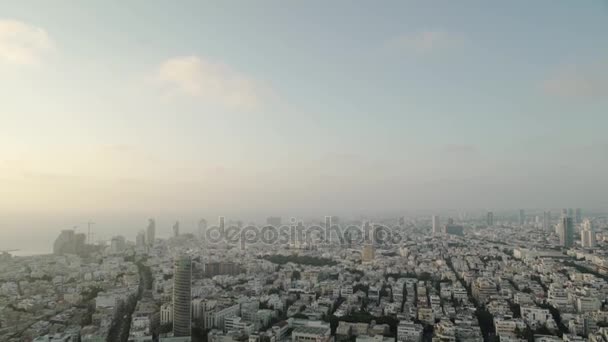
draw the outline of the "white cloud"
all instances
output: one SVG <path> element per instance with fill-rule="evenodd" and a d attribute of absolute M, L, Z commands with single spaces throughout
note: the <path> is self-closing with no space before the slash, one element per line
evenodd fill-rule
<path fill-rule="evenodd" d="M 571 67 L 563 68 L 547 79 L 541 85 L 542 89 L 546 94 L 563 98 L 587 98 L 608 97 L 608 64 L 598 64 L 585 67 Z"/>
<path fill-rule="evenodd" d="M 418 53 L 427 53 L 432 51 L 461 46 L 464 42 L 464 37 L 460 34 L 439 30 L 425 30 L 417 32 L 404 34 L 390 39 L 387 43 L 388 48 L 399 51 L 412 51 Z"/>
<path fill-rule="evenodd" d="M 252 79 L 236 71 L 224 64 L 215 62 L 196 56 L 173 57 L 162 63 L 156 73 L 156 79 L 169 96 L 186 95 L 208 102 L 221 105 L 233 109 L 252 109 L 258 107 L 270 93 L 269 89 Z"/>
<path fill-rule="evenodd" d="M 15 20 L 0 19 L 0 62 L 22 65 L 36 65 L 40 63 L 43 55 L 53 48 L 53 43 L 50 37 L 44 29 Z"/>

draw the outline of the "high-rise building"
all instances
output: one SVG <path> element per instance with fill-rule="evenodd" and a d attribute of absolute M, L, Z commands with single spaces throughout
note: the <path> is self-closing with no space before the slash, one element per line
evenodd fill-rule
<path fill-rule="evenodd" d="M 53 253 L 57 255 L 70 254 L 80 254 L 85 251 L 85 247 L 86 235 L 82 233 L 76 233 L 75 230 L 71 230 L 63 230 L 57 238 L 54 243 L 53 249 Z"/>
<path fill-rule="evenodd" d="M 524 209 L 520 209 L 519 212 L 519 225 L 522 226 L 525 224 L 525 213 Z"/>
<path fill-rule="evenodd" d="M 596 246 L 596 237 L 592 221 L 588 219 L 583 220 L 583 224 L 581 232 L 581 246 L 584 248 L 592 248 Z"/>
<path fill-rule="evenodd" d="M 562 219 L 564 217 L 568 217 L 568 209 L 564 208 L 561 211 L 561 215 Z"/>
<path fill-rule="evenodd" d="M 438 215 L 434 215 L 433 217 L 432 215 L 432 230 L 433 234 L 437 234 L 441 233 L 440 228 L 440 218 Z"/>
<path fill-rule="evenodd" d="M 575 211 L 575 221 L 578 225 L 579 224 L 583 222 L 582 217 L 582 210 L 581 208 L 577 208 Z"/>
<path fill-rule="evenodd" d="M 488 227 L 490 227 L 494 225 L 494 215 L 491 211 L 487 213 L 487 218 L 486 222 Z"/>
<path fill-rule="evenodd" d="M 172 228 L 173 229 L 174 237 L 178 237 L 180 233 L 179 228 L 179 221 L 176 221 Z"/>
<path fill-rule="evenodd" d="M 136 247 L 139 249 L 144 249 L 146 245 L 146 235 L 145 231 L 141 230 L 142 231 L 139 231 L 136 237 Z"/>
<path fill-rule="evenodd" d="M 560 245 L 567 248 L 571 247 L 573 245 L 574 233 L 574 229 L 573 218 L 569 217 L 562 218 L 558 229 L 560 240 Z"/>
<path fill-rule="evenodd" d="M 571 218 L 574 218 L 574 209 L 572 208 L 568 208 L 567 212 L 567 216 Z"/>
<path fill-rule="evenodd" d="M 198 235 L 201 240 L 203 240 L 206 238 L 207 226 L 207 221 L 203 218 L 204 219 L 200 219 L 198 223 Z"/>
<path fill-rule="evenodd" d="M 173 298 L 173 333 L 175 337 L 180 337 L 191 336 L 191 326 L 192 314 L 191 307 L 192 303 L 191 300 L 192 262 L 190 257 L 186 256 L 182 256 L 177 258 L 174 262 L 174 275 Z"/>
<path fill-rule="evenodd" d="M 551 226 L 551 212 L 549 211 L 544 211 L 543 216 L 543 228 L 545 231 L 549 231 Z"/>
<path fill-rule="evenodd" d="M 148 220 L 148 224 L 146 234 L 146 241 L 149 246 L 154 246 L 155 240 L 155 235 L 156 231 L 155 224 L 155 220 L 151 218 Z"/>
<path fill-rule="evenodd" d="M 277 228 L 281 226 L 282 222 L 282 218 L 280 217 L 268 217 L 266 220 L 266 222 L 267 226 L 271 226 Z"/>
<path fill-rule="evenodd" d="M 405 217 L 401 216 L 399 219 L 399 225 L 400 227 L 404 227 L 405 225 Z"/>
<path fill-rule="evenodd" d="M 123 252 L 126 248 L 126 239 L 122 236 L 115 236 L 111 239 L 110 248 L 110 252 L 114 254 L 118 254 Z"/>

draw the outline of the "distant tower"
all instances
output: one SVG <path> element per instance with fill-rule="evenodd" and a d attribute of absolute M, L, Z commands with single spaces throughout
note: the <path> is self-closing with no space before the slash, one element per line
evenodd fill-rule
<path fill-rule="evenodd" d="M 581 246 L 584 248 L 592 248 L 596 246 L 596 239 L 595 232 L 593 227 L 593 223 L 589 219 L 585 219 L 583 222 L 583 226 L 581 232 Z"/>
<path fill-rule="evenodd" d="M 494 225 L 494 215 L 491 211 L 487 213 L 487 222 L 486 222 L 488 227 L 490 227 Z"/>
<path fill-rule="evenodd" d="M 191 336 L 191 322 L 192 318 L 191 303 L 192 260 L 187 256 L 177 258 L 174 262 L 174 275 L 173 298 L 173 332 L 175 337 L 180 337 Z"/>
<path fill-rule="evenodd" d="M 560 241 L 560 245 L 567 248 L 571 247 L 573 244 L 574 233 L 574 229 L 573 218 L 569 217 L 562 218 L 560 223 L 558 232 L 559 232 Z"/>
<path fill-rule="evenodd" d="M 574 218 L 574 209 L 572 208 L 568 208 L 567 212 L 567 216 L 571 218 Z"/>
<path fill-rule="evenodd" d="M 200 239 L 203 240 L 204 240 L 206 236 L 207 226 L 207 222 L 204 218 L 198 221 L 198 234 Z"/>
<path fill-rule="evenodd" d="M 180 233 L 179 230 L 179 221 L 176 221 L 172 228 L 173 229 L 174 237 L 178 237 Z"/>
<path fill-rule="evenodd" d="M 146 235 L 145 231 L 141 230 L 142 231 L 139 231 L 136 237 L 136 247 L 139 249 L 144 249 L 146 246 Z"/>
<path fill-rule="evenodd" d="M 149 246 L 153 246 L 155 242 L 155 220 L 151 218 L 148 220 L 147 233 L 146 235 L 147 243 Z"/>
<path fill-rule="evenodd" d="M 561 215 L 562 219 L 564 217 L 568 217 L 568 209 L 564 208 L 561 211 Z"/>
<path fill-rule="evenodd" d="M 522 226 L 525 224 L 525 213 L 524 209 L 520 209 L 519 212 L 519 225 Z"/>
<path fill-rule="evenodd" d="M 432 230 L 433 234 L 437 234 L 441 233 L 440 222 L 440 218 L 438 215 L 434 215 L 433 217 L 432 215 Z"/>
<path fill-rule="evenodd" d="M 582 210 L 581 208 L 577 208 L 575 211 L 575 223 L 579 224 L 583 222 L 582 217 Z"/>
<path fill-rule="evenodd" d="M 400 227 L 404 227 L 405 225 L 405 219 L 403 216 L 399 218 L 399 225 Z"/>
<path fill-rule="evenodd" d="M 550 230 L 551 224 L 551 212 L 549 211 L 544 211 L 543 216 L 543 230 L 548 231 Z"/>

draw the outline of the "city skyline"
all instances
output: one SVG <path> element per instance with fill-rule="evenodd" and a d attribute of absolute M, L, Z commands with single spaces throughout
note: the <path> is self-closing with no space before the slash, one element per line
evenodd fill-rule
<path fill-rule="evenodd" d="M 0 342 L 608 342 L 608 0 L 456 0 L 306 0 L 154 0 L 25 0 L 0 2 Z"/>

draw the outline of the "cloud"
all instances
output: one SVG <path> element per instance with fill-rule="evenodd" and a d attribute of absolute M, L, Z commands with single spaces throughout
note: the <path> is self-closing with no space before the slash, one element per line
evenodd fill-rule
<path fill-rule="evenodd" d="M 38 65 L 45 54 L 53 48 L 53 43 L 47 32 L 41 28 L 27 24 L 21 21 L 13 20 L 0 19 L 0 62 L 22 65 Z"/>
<path fill-rule="evenodd" d="M 427 53 L 434 51 L 458 47 L 464 43 L 465 39 L 461 34 L 448 32 L 441 30 L 425 30 L 417 32 L 404 34 L 390 39 L 387 43 L 387 47 L 392 50 L 399 51 L 403 51 L 419 53 Z"/>
<path fill-rule="evenodd" d="M 583 67 L 577 66 L 564 67 L 553 75 L 545 80 L 541 85 L 542 90 L 548 95 L 563 98 L 603 98 L 608 97 L 608 63 L 600 63 Z"/>
<path fill-rule="evenodd" d="M 260 106 L 271 92 L 267 87 L 221 63 L 217 63 L 198 56 L 184 56 L 172 58 L 162 63 L 156 72 L 156 79 L 166 94 L 171 97 L 178 95 L 187 95 L 208 102 L 221 105 L 231 109 L 253 109 Z"/>

